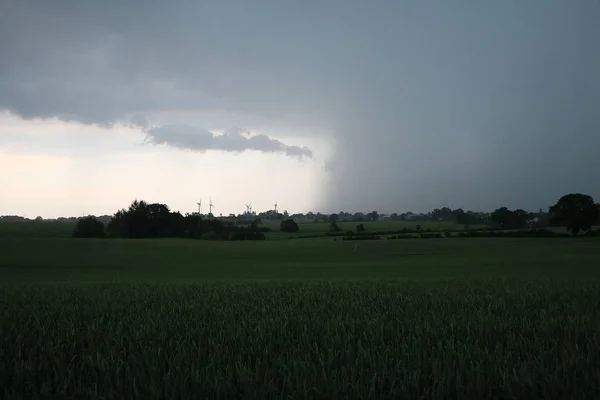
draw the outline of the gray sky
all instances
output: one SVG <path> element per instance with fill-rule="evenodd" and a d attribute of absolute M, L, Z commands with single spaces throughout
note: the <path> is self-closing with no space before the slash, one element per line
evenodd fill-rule
<path fill-rule="evenodd" d="M 138 124 L 154 142 L 199 150 L 198 146 L 236 153 L 245 148 L 311 159 L 314 148 L 304 144 L 315 138 L 330 143 L 332 152 L 319 168 L 323 185 L 306 189 L 321 192 L 314 196 L 314 208 L 325 211 L 378 209 L 387 212 L 424 211 L 445 205 L 487 211 L 503 205 L 531 209 L 548 206 L 565 193 L 579 191 L 600 198 L 600 4 L 597 0 L 415 1 L 228 1 L 200 2 L 178 1 L 13 1 L 3 0 L 0 15 L 0 107 L 26 119 L 53 117 L 106 127 L 117 122 Z M 238 128 L 259 132 L 252 140 L 207 135 L 215 130 Z M 144 125 L 150 119 L 153 129 Z"/>

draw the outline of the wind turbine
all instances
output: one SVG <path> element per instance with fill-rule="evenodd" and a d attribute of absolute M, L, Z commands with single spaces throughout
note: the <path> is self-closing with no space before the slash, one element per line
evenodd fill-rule
<path fill-rule="evenodd" d="M 200 197 L 200 201 L 197 203 L 198 207 L 198 214 L 201 214 L 201 210 L 202 200 Z"/>
<path fill-rule="evenodd" d="M 246 208 L 247 208 L 247 212 L 245 213 L 250 214 L 251 214 L 252 210 L 252 203 L 248 204 L 245 204 Z"/>
<path fill-rule="evenodd" d="M 215 206 L 212 203 L 212 201 L 210 197 L 209 199 L 209 214 L 212 215 L 212 208 Z"/>

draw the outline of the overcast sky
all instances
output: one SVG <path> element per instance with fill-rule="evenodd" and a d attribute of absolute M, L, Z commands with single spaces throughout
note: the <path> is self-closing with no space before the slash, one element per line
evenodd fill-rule
<path fill-rule="evenodd" d="M 112 213 L 137 198 L 165 203 L 182 212 L 194 211 L 197 199 L 211 197 L 218 213 L 241 212 L 250 200 L 257 211 L 271 209 L 274 202 L 288 211 L 345 211 L 417 212 L 445 206 L 488 211 L 500 206 L 544 209 L 568 192 L 584 192 L 600 199 L 600 2 L 596 0 L 504 0 L 274 1 L 248 0 L 203 2 L 169 1 L 0 0 L 0 213 L 47 216 Z"/>

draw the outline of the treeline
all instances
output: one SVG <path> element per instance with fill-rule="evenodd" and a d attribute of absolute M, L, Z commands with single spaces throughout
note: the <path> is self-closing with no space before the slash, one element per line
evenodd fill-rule
<path fill-rule="evenodd" d="M 466 230 L 473 226 L 490 226 L 494 228 L 517 229 L 534 226 L 541 227 L 550 226 L 550 213 L 540 209 L 538 212 L 529 212 L 522 209 L 510 210 L 506 207 L 502 207 L 490 212 L 484 212 L 466 211 L 461 208 L 454 209 L 443 207 L 427 213 L 416 213 L 408 212 L 402 213 L 382 214 L 375 210 L 367 213 L 358 212 L 352 213 L 341 211 L 337 213 L 329 214 L 318 213 L 294 214 L 289 217 L 299 221 L 319 223 L 330 223 L 333 219 L 337 222 L 354 222 L 397 221 L 418 223 L 423 222 L 452 222 L 464 226 Z"/>
<path fill-rule="evenodd" d="M 282 214 L 273 210 L 260 213 L 250 212 L 238 215 L 232 214 L 216 217 L 225 224 L 230 223 L 238 225 L 249 225 L 256 221 L 260 224 L 264 221 L 276 221 L 283 222 L 291 220 L 304 223 L 311 222 L 317 223 L 344 222 L 387 221 L 424 222 L 453 222 L 462 226 L 466 229 L 476 226 L 488 226 L 492 228 L 509 229 L 541 228 L 561 225 L 561 222 L 553 218 L 551 210 L 545 211 L 540 209 L 536 212 L 531 212 L 520 209 L 511 210 L 506 207 L 501 207 L 491 212 L 484 212 L 466 211 L 461 208 L 453 209 L 446 207 L 441 207 L 427 213 L 418 213 L 407 212 L 399 214 L 395 213 L 387 215 L 381 214 L 376 210 L 366 213 L 359 212 L 351 213 L 342 211 L 330 214 L 308 212 L 304 213 L 289 214 L 285 210 Z M 12 215 L 0 216 L 0 222 L 34 221 L 23 217 Z M 35 221 L 75 222 L 81 218 L 72 217 L 46 220 L 38 216 Z M 103 215 L 95 218 L 108 225 L 114 216 Z M 583 200 L 587 195 L 575 194 L 567 196 L 576 196 L 575 201 Z M 213 214 L 199 216 L 204 220 L 214 220 Z M 200 214 L 195 213 L 187 215 L 197 216 Z"/>
<path fill-rule="evenodd" d="M 431 239 L 454 238 L 566 238 L 573 237 L 572 233 L 564 232 L 558 232 L 543 228 L 541 229 L 529 229 L 505 231 L 501 230 L 487 230 L 481 229 L 466 231 L 431 231 L 427 232 L 423 231 L 419 232 L 408 230 L 402 233 L 387 236 L 387 240 L 412 239 Z M 365 234 L 359 234 L 352 232 L 348 232 L 341 237 L 342 240 L 381 240 L 386 234 L 381 232 Z M 585 232 L 581 237 L 600 237 L 600 229 L 590 230 Z"/>
<path fill-rule="evenodd" d="M 72 236 L 79 237 L 152 238 L 188 238 L 222 240 L 263 240 L 269 228 L 261 227 L 261 218 L 248 214 L 238 217 L 214 217 L 210 214 L 206 216 L 196 213 L 183 215 L 178 212 L 171 211 L 167 205 L 140 201 L 134 201 L 128 208 L 120 210 L 112 216 L 104 216 L 100 219 L 92 216 L 78 219 Z M 549 207 L 548 212 L 531 213 L 521 209 L 511 210 L 506 207 L 498 208 L 488 215 L 482 213 L 466 212 L 461 209 L 452 210 L 448 208 L 437 209 L 426 216 L 406 219 L 407 215 L 403 215 L 404 221 L 453 220 L 468 230 L 473 226 L 478 229 L 488 230 L 508 230 L 539 229 L 549 227 L 564 227 L 575 237 L 581 232 L 588 232 L 600 219 L 600 205 L 596 204 L 591 196 L 577 193 L 571 193 L 560 198 L 555 205 Z M 348 213 L 330 214 L 325 218 L 321 214 L 319 221 L 330 223 L 329 236 L 344 236 L 344 234 L 337 221 L 347 221 Z M 284 213 L 280 222 L 280 230 L 284 232 L 298 233 L 300 228 L 295 217 Z M 367 220 L 376 221 L 382 219 L 376 210 L 366 214 Z M 0 221 L 21 221 L 26 219 L 16 216 L 0 217 Z M 364 224 L 357 224 L 357 234 L 365 233 Z M 362 236 L 375 236 L 370 232 Z M 417 223 L 417 231 L 421 230 Z M 35 220 L 43 220 L 39 217 Z"/>
<path fill-rule="evenodd" d="M 271 230 L 265 227 L 259 227 L 256 220 L 248 226 L 241 227 L 227 221 L 209 217 L 204 217 L 198 214 L 186 214 L 185 216 L 178 212 L 172 212 L 167 205 L 156 203 L 150 203 L 135 200 L 127 209 L 123 209 L 114 214 L 106 226 L 102 221 L 92 216 L 79 219 L 73 233 L 73 237 L 84 238 L 186 238 L 216 240 L 265 240 L 265 233 Z"/>
<path fill-rule="evenodd" d="M 474 221 L 470 215 L 461 211 L 448 211 L 454 215 L 458 224 L 464 224 L 466 229 L 455 236 L 464 237 L 561 237 L 569 234 L 562 234 L 544 228 L 550 226 L 564 226 L 573 236 L 577 236 L 580 232 L 585 232 L 587 236 L 600 236 L 599 231 L 593 231 L 592 226 L 600 221 L 600 204 L 596 204 L 591 196 L 576 193 L 562 196 L 555 205 L 550 207 L 546 220 L 542 223 L 537 215 L 521 209 L 511 210 L 505 207 L 497 208 L 490 216 L 489 223 L 484 227 L 473 229 L 468 229 L 469 224 Z M 346 240 L 366 240 L 370 237 L 379 237 L 383 235 L 398 234 L 397 238 L 409 238 L 418 237 L 425 238 L 450 237 L 454 236 L 451 230 L 435 231 L 428 229 L 424 232 L 418 223 L 414 230 L 405 229 L 392 231 L 367 232 L 363 224 L 356 225 L 356 231 L 344 231 L 338 226 L 339 216 L 333 213 L 329 218 L 330 226 L 327 236 L 342 236 Z"/>
<path fill-rule="evenodd" d="M 45 218 L 38 216 L 32 219 L 21 216 L 15 215 L 0 215 L 0 223 L 5 222 L 47 222 L 72 223 L 76 223 L 82 217 L 67 217 L 49 218 Z M 103 215 L 99 216 L 95 216 L 95 218 L 101 221 L 105 224 L 109 222 L 112 216 L 108 215 Z"/>

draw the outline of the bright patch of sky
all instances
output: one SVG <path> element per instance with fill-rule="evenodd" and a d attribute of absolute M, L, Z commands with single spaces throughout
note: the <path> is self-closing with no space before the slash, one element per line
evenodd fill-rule
<path fill-rule="evenodd" d="M 237 153 L 209 150 L 202 153 L 176 149 L 168 146 L 144 143 L 145 133 L 138 128 L 119 125 L 107 128 L 62 121 L 55 118 L 25 120 L 8 113 L 1 113 L 0 118 L 0 186 L 3 194 L 0 198 L 0 214 L 49 217 L 111 214 L 136 199 L 164 203 L 184 213 L 197 210 L 196 202 L 202 197 L 204 205 L 212 198 L 215 214 L 242 213 L 245 209 L 244 203 L 252 202 L 255 211 L 272 209 L 276 200 L 281 210 L 287 209 L 293 212 L 309 211 L 319 199 L 319 189 L 324 183 L 324 163 L 331 151 L 325 142 L 316 138 L 280 137 L 281 141 L 291 145 L 310 146 L 315 158 L 301 160 L 278 153 L 267 153 L 251 150 Z"/>

